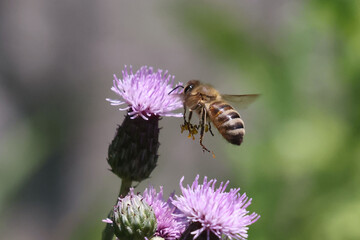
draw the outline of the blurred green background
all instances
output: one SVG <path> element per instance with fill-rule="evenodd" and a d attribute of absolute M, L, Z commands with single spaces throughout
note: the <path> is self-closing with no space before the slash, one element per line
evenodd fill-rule
<path fill-rule="evenodd" d="M 240 112 L 245 121 L 247 133 L 243 144 L 240 148 L 226 143 L 217 132 L 215 137 L 206 136 L 205 144 L 216 153 L 216 159 L 201 152 L 200 146 L 180 134 L 181 119 L 167 118 L 161 119 L 160 156 L 158 164 L 150 179 L 141 183 L 135 190 L 141 191 L 150 184 L 157 186 L 163 185 L 167 194 L 174 190 L 179 193 L 178 181 L 185 174 L 185 182 L 190 183 L 197 174 L 224 181 L 230 179 L 232 187 L 239 187 L 254 199 L 250 209 L 262 215 L 260 220 L 250 227 L 248 239 L 360 239 L 360 0 L 316 0 L 300 1 L 292 0 L 196 1 L 148 1 L 140 2 L 107 0 L 79 1 L 32 0 L 28 1 L 0 1 L 0 239 L 99 239 L 104 225 L 101 221 L 114 203 L 121 182 L 110 172 L 106 161 L 107 147 L 124 115 L 106 102 L 104 98 L 116 96 L 110 91 L 113 73 L 120 75 L 125 63 L 136 68 L 147 65 L 169 70 L 180 82 L 197 79 L 213 84 L 220 92 L 232 94 L 261 93 L 261 98 L 247 109 Z"/>

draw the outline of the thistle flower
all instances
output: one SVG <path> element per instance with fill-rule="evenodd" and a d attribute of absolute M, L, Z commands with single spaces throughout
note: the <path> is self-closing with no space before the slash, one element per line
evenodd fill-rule
<path fill-rule="evenodd" d="M 141 195 L 134 194 L 133 189 L 131 189 L 129 194 L 123 198 L 119 198 L 117 203 L 114 207 L 113 215 L 114 215 L 113 219 L 106 218 L 103 222 L 113 225 L 115 235 L 120 239 L 144 240 L 146 238 L 150 238 L 154 235 L 156 228 L 157 224 L 155 215 L 153 210 L 143 199 Z"/>
<path fill-rule="evenodd" d="M 251 203 L 251 199 L 248 198 L 245 193 L 241 195 L 239 192 L 240 188 L 230 190 L 229 192 L 224 192 L 229 183 L 228 180 L 225 184 L 221 182 L 219 187 L 215 189 L 216 180 L 212 178 L 209 182 L 205 176 L 202 184 L 198 184 L 199 174 L 191 186 L 183 187 L 182 182 L 183 184 L 184 176 L 180 181 L 180 187 L 182 192 L 182 196 L 175 196 L 176 198 L 171 202 L 182 212 L 177 215 L 179 217 L 186 217 L 190 224 L 188 230 L 186 230 L 180 239 L 195 239 L 199 237 L 199 239 L 221 239 L 225 236 L 231 239 L 239 239 L 243 240 L 247 238 L 248 234 L 247 235 L 248 226 L 252 224 L 258 220 L 260 216 L 255 213 L 250 214 L 246 209 Z M 193 236 L 190 238 L 184 235 L 191 233 Z"/>
<path fill-rule="evenodd" d="M 161 186 L 158 194 L 153 187 L 149 187 L 144 191 L 143 195 L 145 202 L 151 206 L 155 214 L 157 221 L 157 227 L 155 235 L 163 238 L 166 240 L 174 240 L 179 238 L 184 230 L 185 230 L 186 222 L 182 219 L 174 217 L 173 214 L 178 210 L 171 203 L 171 199 L 165 201 L 163 197 L 163 189 Z"/>
<path fill-rule="evenodd" d="M 155 72 L 152 67 L 143 66 L 134 74 L 130 65 L 130 73 L 125 65 L 125 70 L 122 71 L 123 79 L 119 79 L 114 75 L 112 91 L 118 94 L 124 101 L 107 99 L 106 100 L 111 102 L 111 105 L 118 105 L 127 104 L 128 106 L 119 110 L 128 110 L 128 113 L 121 126 L 118 127 L 116 134 L 109 147 L 107 161 L 111 167 L 111 171 L 121 178 L 131 181 L 141 181 L 149 177 L 157 163 L 159 142 L 158 140 L 159 132 L 158 122 L 161 116 L 170 116 L 179 117 L 183 114 L 176 113 L 172 113 L 172 111 L 182 107 L 182 101 L 177 94 L 179 89 L 170 94 L 169 93 L 173 88 L 174 77 L 170 75 L 166 70 L 164 74 L 160 69 Z"/>
<path fill-rule="evenodd" d="M 163 189 L 161 186 L 158 194 L 152 186 L 144 190 L 142 197 L 140 194 L 134 194 L 134 189 L 132 188 L 127 196 L 119 199 L 112 214 L 114 217 L 105 219 L 102 221 L 109 224 L 114 224 L 115 222 L 114 229 L 118 228 L 115 232 L 117 236 L 129 237 L 123 239 L 128 239 L 134 231 L 147 233 L 144 239 L 154 239 L 175 240 L 179 238 L 185 229 L 186 223 L 185 219 L 181 219 L 174 216 L 177 211 L 176 207 L 171 204 L 171 200 L 169 198 L 166 202 L 163 197 Z M 156 231 L 155 228 L 152 235 L 151 235 L 152 229 L 137 229 L 141 226 L 156 226 Z M 146 222 L 146 224 L 141 225 L 141 221 Z M 154 219 L 152 214 L 152 212 L 154 215 Z"/>
<path fill-rule="evenodd" d="M 168 94 L 173 88 L 174 76 L 170 75 L 167 70 L 164 73 L 160 68 L 155 73 L 152 67 L 143 66 L 134 74 L 130 65 L 130 75 L 127 68 L 125 65 L 125 70 L 122 71 L 123 79 L 118 79 L 114 74 L 113 87 L 110 89 L 123 98 L 123 101 L 119 100 L 105 99 L 113 105 L 120 105 L 127 104 L 128 106 L 124 108 L 119 108 L 119 110 L 128 110 L 128 115 L 133 119 L 139 116 L 146 120 L 152 115 L 159 116 L 166 116 L 181 117 L 182 113 L 173 113 L 171 112 L 182 107 L 183 105 L 182 100 L 177 96 L 178 90 L 174 91 L 175 94 Z"/>

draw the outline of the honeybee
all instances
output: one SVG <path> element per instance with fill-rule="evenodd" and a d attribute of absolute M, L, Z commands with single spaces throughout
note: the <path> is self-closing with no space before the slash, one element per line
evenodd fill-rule
<path fill-rule="evenodd" d="M 222 95 L 214 88 L 210 85 L 204 84 L 197 80 L 192 80 L 187 82 L 185 86 L 180 86 L 184 88 L 182 94 L 184 105 L 184 124 L 181 126 L 182 132 L 185 130 L 189 131 L 189 136 L 194 139 L 194 135 L 198 133 L 198 129 L 200 128 L 200 144 L 204 152 L 205 151 L 210 152 L 203 144 L 203 140 L 204 132 L 209 131 L 213 137 L 214 135 L 211 129 L 211 124 L 212 122 L 224 138 L 229 142 L 235 145 L 241 145 L 245 131 L 244 121 L 240 117 L 240 115 L 227 101 L 237 102 L 240 107 L 244 107 L 251 103 L 259 96 L 258 94 L 236 95 Z M 197 126 L 190 123 L 193 111 L 199 115 L 199 123 Z M 186 110 L 189 109 L 189 114 L 186 120 Z"/>

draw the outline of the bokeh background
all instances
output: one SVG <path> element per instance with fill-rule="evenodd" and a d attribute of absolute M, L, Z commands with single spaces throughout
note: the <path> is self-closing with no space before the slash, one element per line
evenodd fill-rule
<path fill-rule="evenodd" d="M 223 93 L 235 94 L 248 93 L 262 93 L 261 98 L 247 109 L 240 112 L 246 123 L 247 132 L 243 146 L 230 146 L 217 132 L 215 137 L 206 136 L 204 143 L 216 153 L 216 160 L 208 154 L 203 154 L 199 145 L 180 133 L 181 118 L 167 118 L 161 119 L 160 154 L 158 165 L 150 178 L 137 186 L 136 190 L 141 191 L 150 184 L 157 186 L 163 185 L 167 195 L 174 190 L 179 194 L 179 180 L 184 174 L 186 183 L 190 183 L 197 174 L 224 181 L 230 179 L 232 187 L 239 187 L 254 199 L 250 209 L 262 215 L 261 219 L 250 228 L 249 239 L 360 239 L 360 0 L 302 0 L 180 1 L 132 1 L 102 0 L 80 1 L 30 0 L 30 1 L 0 1 L 0 239 L 99 239 L 104 225 L 101 221 L 112 207 L 120 188 L 120 180 L 110 172 L 106 160 L 107 148 L 125 115 L 105 101 L 107 97 L 116 98 L 110 90 L 113 74 L 120 74 L 125 64 L 138 68 L 144 64 L 168 70 L 182 83 L 195 78 L 210 83 Z"/>

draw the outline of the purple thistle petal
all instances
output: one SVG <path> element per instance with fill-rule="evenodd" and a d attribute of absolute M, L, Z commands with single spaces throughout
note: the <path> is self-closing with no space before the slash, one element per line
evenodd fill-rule
<path fill-rule="evenodd" d="M 151 206 L 155 214 L 157 221 L 157 229 L 155 235 L 163 238 L 166 240 L 173 240 L 178 239 L 184 230 L 187 223 L 183 220 L 173 216 L 173 213 L 178 210 L 171 204 L 170 198 L 168 201 L 164 201 L 163 194 L 163 189 L 161 186 L 158 194 L 153 187 L 149 187 L 144 191 L 143 195 L 145 202 Z"/>
<path fill-rule="evenodd" d="M 239 192 L 240 188 L 234 189 L 230 189 L 229 192 L 225 192 L 229 182 L 221 182 L 218 188 L 216 188 L 216 179 L 212 179 L 208 181 L 207 177 L 204 177 L 203 183 L 199 185 L 199 174 L 195 179 L 191 186 L 184 187 L 183 184 L 184 176 L 180 181 L 180 187 L 182 192 L 182 196 L 177 196 L 171 202 L 181 211 L 175 215 L 179 217 L 187 218 L 189 224 L 194 223 L 202 224 L 200 228 L 190 233 L 194 235 L 194 239 L 198 238 L 204 231 L 208 236 L 212 233 L 221 239 L 223 235 L 231 239 L 246 239 L 247 237 L 248 226 L 257 221 L 260 216 L 255 213 L 250 214 L 246 209 L 251 203 L 251 199 L 248 198 L 245 193 L 241 195 Z"/>
<path fill-rule="evenodd" d="M 173 111 L 183 107 L 183 103 L 178 90 L 169 95 L 168 93 L 173 89 L 174 76 L 170 75 L 167 70 L 163 74 L 163 70 L 159 69 L 155 73 L 152 67 L 143 66 L 134 74 L 131 65 L 130 68 L 130 74 L 127 67 L 126 64 L 122 73 L 123 79 L 118 79 L 115 74 L 111 90 L 121 97 L 124 101 L 119 100 L 105 99 L 113 105 L 119 105 L 126 104 L 129 106 L 118 110 L 129 110 L 128 114 L 130 115 L 132 119 L 139 117 L 139 116 L 146 120 L 152 115 L 163 116 L 182 117 L 182 113 L 173 113 Z M 177 86 L 182 84 L 180 82 Z"/>
<path fill-rule="evenodd" d="M 113 222 L 111 219 L 107 218 L 105 219 L 103 219 L 102 222 L 112 224 Z"/>

